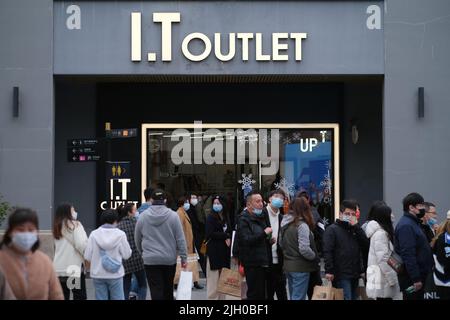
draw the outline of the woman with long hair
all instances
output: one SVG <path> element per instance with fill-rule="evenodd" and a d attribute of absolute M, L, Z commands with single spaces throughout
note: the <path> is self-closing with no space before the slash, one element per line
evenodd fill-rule
<path fill-rule="evenodd" d="M 83 226 L 78 220 L 78 215 L 72 204 L 64 203 L 58 206 L 56 210 L 53 222 L 53 234 L 55 246 L 55 252 L 53 262 L 54 267 L 58 275 L 64 294 L 65 300 L 70 300 L 70 294 L 72 290 L 73 300 L 87 300 L 85 274 L 87 268 L 83 257 L 88 238 Z"/>
<path fill-rule="evenodd" d="M 367 236 L 370 240 L 370 244 L 368 260 L 366 292 L 368 297 L 379 300 L 392 300 L 400 291 L 397 274 L 387 263 L 394 249 L 393 242 L 394 234 L 394 230 L 392 222 L 392 211 L 389 206 L 377 203 L 371 209 L 371 219 L 368 223 L 365 231 Z"/>
<path fill-rule="evenodd" d="M 318 270 L 319 266 L 318 252 L 315 244 L 313 231 L 315 226 L 310 206 L 308 200 L 304 197 L 297 197 L 291 204 L 289 214 L 284 216 L 281 225 L 281 247 L 283 248 L 284 262 L 283 268 L 287 275 L 289 292 L 291 300 L 305 300 L 309 283 L 310 273 Z"/>
<path fill-rule="evenodd" d="M 231 228 L 227 210 L 224 199 L 219 196 L 214 196 L 212 204 L 211 212 L 206 219 L 206 227 L 205 238 L 207 242 L 207 248 L 206 252 L 207 262 L 207 300 L 223 300 L 224 296 L 218 293 L 217 290 L 221 269 L 230 267 Z"/>

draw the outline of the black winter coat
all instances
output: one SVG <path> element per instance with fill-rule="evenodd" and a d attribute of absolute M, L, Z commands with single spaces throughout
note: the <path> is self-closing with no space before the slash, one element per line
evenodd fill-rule
<path fill-rule="evenodd" d="M 323 240 L 323 254 L 325 261 L 325 272 L 335 276 L 335 280 L 346 279 L 358 279 L 362 273 L 365 273 L 365 267 L 364 258 L 365 254 L 368 250 L 370 243 L 363 230 L 358 225 L 352 226 L 346 222 L 338 220 L 325 230 Z"/>
<path fill-rule="evenodd" d="M 211 270 L 218 270 L 222 268 L 230 268 L 230 247 L 227 246 L 225 242 L 226 239 L 231 239 L 231 227 L 227 219 L 221 219 L 218 213 L 212 212 L 206 217 L 206 227 L 205 238 L 207 242 L 208 240 L 206 254 L 209 260 Z"/>
<path fill-rule="evenodd" d="M 271 245 L 264 230 L 265 228 L 270 227 L 269 218 L 264 214 L 260 217 L 257 217 L 246 210 L 245 209 L 238 221 L 237 235 L 239 258 L 244 267 L 249 266 L 259 267 L 264 266 L 268 266 L 272 264 Z"/>

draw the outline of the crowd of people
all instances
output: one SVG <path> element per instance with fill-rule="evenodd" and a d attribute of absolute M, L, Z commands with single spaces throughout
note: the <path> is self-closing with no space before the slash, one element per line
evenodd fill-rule
<path fill-rule="evenodd" d="M 368 213 L 366 221 L 361 225 L 360 205 L 355 200 L 343 200 L 340 206 L 339 219 L 327 226 L 314 206 L 307 192 L 301 192 L 287 202 L 287 195 L 280 189 L 271 191 L 264 200 L 263 195 L 254 190 L 246 195 L 244 208 L 236 214 L 227 208 L 227 201 L 219 195 L 211 197 L 207 216 L 199 220 L 198 206 L 205 205 L 197 194 L 192 193 L 178 199 L 176 212 L 167 206 L 167 194 L 163 189 L 144 190 L 146 201 L 138 208 L 133 204 L 127 204 L 117 209 L 107 209 L 101 213 L 99 227 L 88 236 L 73 205 L 63 203 L 56 209 L 53 221 L 54 253 L 53 261 L 39 249 L 39 225 L 37 213 L 30 209 L 18 208 L 9 216 L 7 229 L 0 245 L 0 299 L 65 299 L 86 300 L 86 272 L 92 277 L 96 300 L 147 299 L 148 288 L 152 300 L 173 300 L 177 283 L 176 270 L 187 270 L 190 256 L 197 257 L 201 269 L 206 276 L 206 293 L 208 299 L 226 299 L 225 295 L 218 290 L 222 268 L 236 267 L 245 278 L 246 286 L 245 298 L 249 300 L 299 300 L 312 299 L 314 288 L 327 282 L 336 288 L 343 289 L 344 300 L 356 300 L 361 293 L 357 291 L 363 281 L 367 298 L 379 300 L 395 299 L 412 300 L 424 299 L 425 286 L 433 285 L 440 299 L 450 299 L 450 210 L 445 221 L 439 224 L 435 206 L 417 193 L 408 194 L 403 200 L 403 214 L 397 223 L 390 207 L 383 201 L 374 202 Z M 201 290 L 198 271 L 195 267 L 192 286 Z"/>

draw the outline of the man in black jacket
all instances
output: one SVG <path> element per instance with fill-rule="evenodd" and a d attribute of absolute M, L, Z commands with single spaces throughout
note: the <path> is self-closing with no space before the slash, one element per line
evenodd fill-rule
<path fill-rule="evenodd" d="M 339 219 L 325 230 L 323 242 L 323 251 L 325 262 L 325 273 L 328 280 L 333 282 L 333 287 L 344 289 L 344 300 L 355 300 L 357 296 L 356 291 L 361 274 L 365 272 L 364 268 L 363 257 L 364 252 L 368 250 L 369 242 L 364 232 L 357 223 L 356 213 L 357 209 L 357 203 L 352 200 L 344 200 L 341 205 Z"/>
<path fill-rule="evenodd" d="M 247 300 L 263 300 L 267 298 L 267 289 L 269 277 L 269 267 L 272 261 L 271 247 L 275 240 L 272 237 L 272 230 L 263 211 L 264 202 L 261 195 L 256 192 L 250 192 L 246 198 L 246 207 L 239 219 L 237 230 L 237 237 L 239 249 L 239 259 L 244 267 L 247 284 Z"/>
<path fill-rule="evenodd" d="M 403 292 L 404 300 L 423 300 L 424 296 L 424 290 L 423 286 L 428 275 L 432 271 L 433 261 L 431 248 L 427 239 L 420 225 L 425 214 L 424 198 L 418 193 L 410 193 L 403 200 L 403 206 L 404 214 L 396 225 L 394 242 L 395 250 L 401 257 L 404 263 L 405 271 L 398 274 L 400 288 Z"/>

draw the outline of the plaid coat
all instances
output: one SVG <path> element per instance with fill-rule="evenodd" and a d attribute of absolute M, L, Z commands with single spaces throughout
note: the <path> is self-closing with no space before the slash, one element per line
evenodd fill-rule
<path fill-rule="evenodd" d="M 134 233 L 135 235 L 136 218 L 124 217 L 118 224 L 118 228 L 125 232 L 129 245 L 132 250 L 132 254 L 130 258 L 126 260 L 123 260 L 123 265 L 125 270 L 125 274 L 133 273 L 144 269 L 144 265 L 142 257 L 138 251 L 135 242 Z"/>

